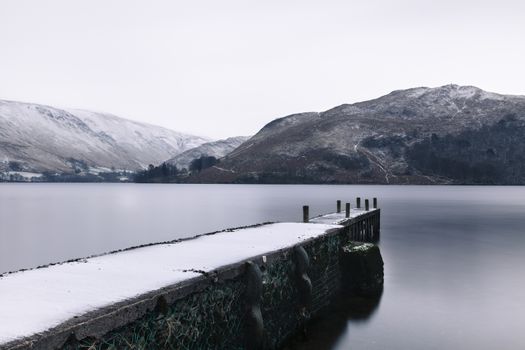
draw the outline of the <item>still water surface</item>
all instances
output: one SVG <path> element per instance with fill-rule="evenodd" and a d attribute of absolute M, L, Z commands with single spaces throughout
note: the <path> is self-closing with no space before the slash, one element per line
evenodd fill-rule
<path fill-rule="evenodd" d="M 334 210 L 336 199 L 351 200 L 357 196 L 378 197 L 382 213 L 381 249 L 385 263 L 385 287 L 380 301 L 357 314 L 355 308 L 340 308 L 329 317 L 319 320 L 313 328 L 308 341 L 297 346 L 306 349 L 525 349 L 525 187 L 395 186 L 319 186 L 189 185 L 81 184 L 0 184 L 0 273 L 151 242 L 168 240 L 226 228 L 268 221 L 300 221 L 302 204 L 310 204 L 312 216 Z"/>

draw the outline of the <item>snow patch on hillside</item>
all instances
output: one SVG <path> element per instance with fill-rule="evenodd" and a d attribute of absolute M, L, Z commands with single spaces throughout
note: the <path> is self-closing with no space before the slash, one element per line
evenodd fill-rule
<path fill-rule="evenodd" d="M 168 160 L 167 163 L 175 165 L 180 169 L 188 169 L 192 160 L 205 156 L 212 156 L 219 159 L 229 154 L 242 144 L 249 139 L 249 137 L 243 136 L 238 136 L 216 141 L 205 143 L 197 147 L 188 150 Z"/>
<path fill-rule="evenodd" d="M 144 168 L 151 164 L 158 164 L 165 160 L 210 140 L 205 138 L 176 132 L 165 128 L 120 118 L 113 115 L 82 110 L 67 110 L 36 104 L 0 100 L 0 157 L 3 161 L 0 165 L 0 171 L 19 171 L 40 173 L 45 171 L 71 173 L 78 169 L 98 168 L 136 170 Z"/>

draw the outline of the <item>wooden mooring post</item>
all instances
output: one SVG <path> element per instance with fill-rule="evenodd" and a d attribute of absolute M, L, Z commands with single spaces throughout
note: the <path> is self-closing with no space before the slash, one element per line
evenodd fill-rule
<path fill-rule="evenodd" d="M 356 208 L 361 208 L 361 199 L 362 198 L 358 197 L 356 199 Z"/>
<path fill-rule="evenodd" d="M 307 205 L 303 206 L 303 221 L 304 223 L 308 223 L 309 221 L 309 207 L 310 206 Z"/>
<path fill-rule="evenodd" d="M 345 216 L 343 220 L 339 217 L 336 219 L 332 219 L 327 216 L 326 217 L 329 221 L 327 222 L 324 215 L 314 218 L 310 222 L 309 209 L 309 205 L 303 205 L 303 222 L 322 223 L 336 223 L 345 226 L 345 231 L 347 232 L 349 240 L 361 242 L 375 242 L 379 241 L 380 231 L 380 210 L 377 206 L 377 198 L 373 197 L 373 202 L 374 208 L 370 208 L 370 200 L 365 198 L 364 203 L 364 208 L 361 208 L 361 197 L 357 197 L 356 200 L 359 209 L 365 209 L 356 211 L 356 215 L 352 218 L 351 211 L 351 204 L 348 202 L 345 203 Z M 342 211 L 341 204 L 342 204 L 341 200 L 337 200 L 336 212 L 340 215 Z"/>

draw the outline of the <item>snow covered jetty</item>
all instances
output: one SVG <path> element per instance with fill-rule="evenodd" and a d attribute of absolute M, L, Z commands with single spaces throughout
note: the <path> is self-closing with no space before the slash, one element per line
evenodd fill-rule
<path fill-rule="evenodd" d="M 275 223 L 228 230 L 170 243 L 157 244 L 1 276 L 0 281 L 0 349 L 88 349 L 127 348 L 147 349 L 158 348 L 272 349 L 278 347 L 324 308 L 338 292 L 351 290 L 358 293 L 366 284 L 366 293 L 372 293 L 382 287 L 382 261 L 377 247 L 371 244 L 355 242 L 371 242 L 379 239 L 379 211 L 375 198 L 373 208 L 369 208 L 368 199 L 362 209 L 358 198 L 357 208 L 341 210 L 341 202 L 337 201 L 337 212 L 310 219 L 307 206 L 303 208 L 304 223 Z"/>

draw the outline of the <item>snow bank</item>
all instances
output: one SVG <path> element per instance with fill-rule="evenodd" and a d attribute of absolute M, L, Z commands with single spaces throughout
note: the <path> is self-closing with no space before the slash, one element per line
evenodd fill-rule
<path fill-rule="evenodd" d="M 45 331 L 69 319 L 106 306 L 198 276 L 200 271 L 208 272 L 227 265 L 280 249 L 292 246 L 303 241 L 326 234 L 328 230 L 342 227 L 337 225 L 290 223 L 279 223 L 219 233 L 177 243 L 156 245 L 86 259 L 81 261 L 61 264 L 40 269 L 18 272 L 0 278 L 0 312 L 2 321 L 0 325 L 0 344 Z"/>

